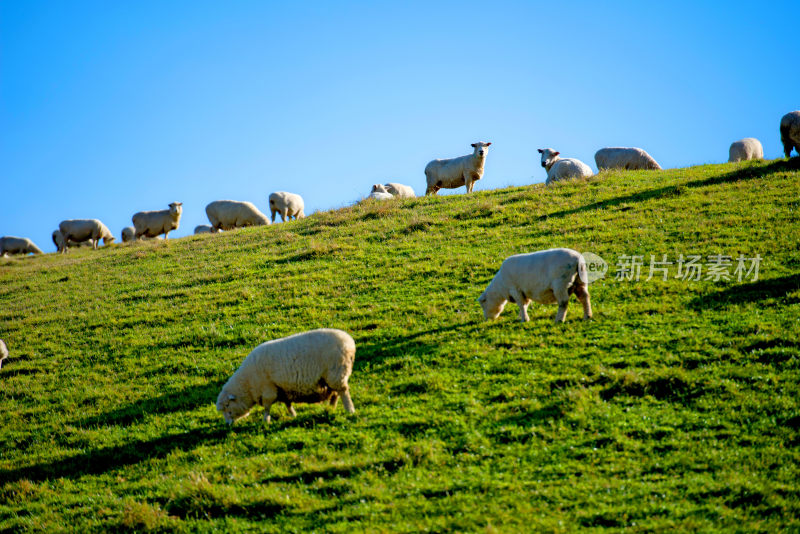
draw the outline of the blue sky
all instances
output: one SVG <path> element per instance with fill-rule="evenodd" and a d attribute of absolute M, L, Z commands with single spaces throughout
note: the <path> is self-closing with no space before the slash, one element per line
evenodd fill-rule
<path fill-rule="evenodd" d="M 171 237 L 189 235 L 197 224 L 207 223 L 204 206 L 215 199 L 250 200 L 266 213 L 269 192 L 286 189 L 304 196 L 307 213 L 348 205 L 368 194 L 372 183 L 399 181 L 424 194 L 424 166 L 430 159 L 468 154 L 472 141 L 492 141 L 484 178 L 475 191 L 544 181 L 536 148 L 551 147 L 594 167 L 593 152 L 604 146 L 640 146 L 667 168 L 726 161 L 730 142 L 747 136 L 761 139 L 767 158 L 782 157 L 778 126 L 782 114 L 800 108 L 800 70 L 797 66 L 795 2 L 572 2 L 347 2 L 63 1 L 3 0 L 0 9 L 0 235 L 30 236 L 44 251 L 54 251 L 49 235 L 64 218 L 101 218 L 117 237 L 137 210 L 165 209 L 172 200 L 185 203 L 181 227 Z"/>

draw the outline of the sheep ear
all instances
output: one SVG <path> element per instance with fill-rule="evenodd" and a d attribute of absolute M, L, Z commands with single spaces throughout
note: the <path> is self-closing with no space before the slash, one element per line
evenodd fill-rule
<path fill-rule="evenodd" d="M 484 144 L 486 145 L 484 146 L 489 146 L 493 143 L 490 142 L 488 142 Z"/>
<path fill-rule="evenodd" d="M 556 156 L 561 154 L 559 153 L 561 152 L 555 152 L 552 154 Z"/>
<path fill-rule="evenodd" d="M 543 153 L 543 149 L 537 149 L 539 153 Z"/>
<path fill-rule="evenodd" d="M 472 143 L 471 145 L 472 147 L 476 147 L 476 143 Z"/>

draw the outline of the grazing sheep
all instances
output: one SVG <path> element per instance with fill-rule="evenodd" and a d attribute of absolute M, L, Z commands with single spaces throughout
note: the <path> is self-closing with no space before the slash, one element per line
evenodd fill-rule
<path fill-rule="evenodd" d="M 373 185 L 372 191 L 373 193 L 378 192 L 389 193 L 399 198 L 416 198 L 413 188 L 409 186 L 397 183 L 387 183 L 382 185 L 378 184 Z"/>
<path fill-rule="evenodd" d="M 291 220 L 292 216 L 296 220 L 304 217 L 304 202 L 301 196 L 297 194 L 280 191 L 269 194 L 269 203 L 271 214 L 271 220 L 275 223 L 275 217 L 278 212 L 283 223 L 287 218 Z"/>
<path fill-rule="evenodd" d="M 647 170 L 661 170 L 660 166 L 644 149 L 632 147 L 611 147 L 598 150 L 595 155 L 595 161 L 599 170 L 606 169 Z"/>
<path fill-rule="evenodd" d="M 518 304 L 521 322 L 529 321 L 527 309 L 530 302 L 535 301 L 545 304 L 557 302 L 559 307 L 554 322 L 559 323 L 565 320 L 569 296 L 574 293 L 583 306 L 585 320 L 592 317 L 586 266 L 583 256 L 575 250 L 564 248 L 556 248 L 525 254 L 514 255 L 505 259 L 496 275 L 478 300 L 483 309 L 485 319 L 496 319 L 503 310 L 507 301 Z"/>
<path fill-rule="evenodd" d="M 135 238 L 138 239 L 143 236 L 153 238 L 164 233 L 164 239 L 168 239 L 168 233 L 179 228 L 179 223 L 182 212 L 182 202 L 174 202 L 169 204 L 169 210 L 144 211 L 135 213 L 132 217 L 132 221 L 135 228 Z"/>
<path fill-rule="evenodd" d="M 375 191 L 370 193 L 367 198 L 372 199 L 383 201 L 384 200 L 391 200 L 395 198 L 392 194 L 384 191 Z"/>
<path fill-rule="evenodd" d="M 126 227 L 121 231 L 122 242 L 126 243 L 136 241 L 135 228 L 131 227 Z"/>
<path fill-rule="evenodd" d="M 52 234 L 52 240 L 56 247 L 60 251 L 63 244 L 63 234 L 58 230 L 54 230 Z M 92 245 L 91 241 L 80 242 L 76 242 L 72 240 L 66 243 L 66 247 L 73 248 Z"/>
<path fill-rule="evenodd" d="M 197 225 L 194 230 L 194 234 L 212 233 L 215 231 L 214 230 L 211 226 L 207 225 Z"/>
<path fill-rule="evenodd" d="M 736 162 L 755 159 L 763 159 L 763 147 L 759 140 L 754 138 L 746 138 L 733 142 L 729 149 L 729 162 Z"/>
<path fill-rule="evenodd" d="M 439 159 L 433 160 L 426 165 L 425 171 L 427 186 L 425 195 L 436 194 L 440 188 L 454 189 L 466 185 L 467 193 L 472 192 L 475 182 L 483 177 L 485 160 L 491 142 L 479 142 L 471 144 L 474 149 L 473 154 L 451 159 Z"/>
<path fill-rule="evenodd" d="M 2 366 L 3 360 L 4 360 L 8 357 L 9 353 L 7 347 L 5 343 L 1 338 L 0 340 L 0 369 Z"/>
<path fill-rule="evenodd" d="M 9 254 L 21 254 L 26 255 L 30 253 L 37 254 L 42 254 L 42 252 L 30 239 L 11 236 L 5 236 L 0 239 L 0 257 L 4 257 Z"/>
<path fill-rule="evenodd" d="M 333 329 L 317 329 L 260 344 L 247 356 L 239 368 L 221 389 L 216 404 L 217 410 L 222 412 L 226 423 L 230 424 L 246 416 L 257 403 L 265 408 L 264 421 L 270 423 L 270 408 L 274 402 L 283 402 L 292 416 L 296 415 L 291 402 L 311 403 L 328 402 L 335 407 L 338 397 L 342 397 L 345 409 L 351 414 L 355 411 L 349 392 L 348 380 L 352 370 L 356 348 L 353 338 L 344 331 Z"/>
<path fill-rule="evenodd" d="M 206 212 L 212 228 L 214 232 L 221 230 L 229 230 L 242 227 L 251 226 L 270 225 L 269 219 L 255 207 L 252 203 L 244 201 L 222 200 L 212 202 L 206 206 Z"/>
<path fill-rule="evenodd" d="M 541 159 L 541 164 L 547 171 L 546 186 L 554 182 L 563 180 L 586 177 L 591 177 L 593 173 L 590 167 L 579 160 L 571 158 L 559 158 L 559 152 L 549 148 L 537 150 L 542 154 Z"/>
<path fill-rule="evenodd" d="M 100 239 L 102 238 L 105 246 L 111 244 L 115 239 L 106 226 L 100 221 L 96 219 L 77 219 L 62 221 L 59 225 L 59 229 L 64 239 L 64 241 L 59 251 L 65 254 L 68 249 L 67 244 L 71 241 L 81 243 L 88 240 L 91 242 L 92 248 L 96 250 Z"/>
<path fill-rule="evenodd" d="M 783 116 L 780 123 L 781 142 L 783 143 L 785 156 L 789 158 L 793 147 L 800 156 L 800 111 L 793 111 Z"/>

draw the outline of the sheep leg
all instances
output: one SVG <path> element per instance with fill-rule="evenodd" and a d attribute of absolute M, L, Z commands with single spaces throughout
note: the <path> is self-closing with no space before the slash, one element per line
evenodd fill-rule
<path fill-rule="evenodd" d="M 287 211 L 288 210 L 284 209 L 280 211 L 281 221 L 284 222 L 286 221 Z"/>
<path fill-rule="evenodd" d="M 288 412 L 291 417 L 296 417 L 296 415 L 297 415 L 295 410 L 289 401 L 286 401 L 285 404 L 287 408 Z"/>
<path fill-rule="evenodd" d="M 274 223 L 276 218 L 277 210 L 271 207 L 270 212 L 271 210 L 271 222 Z"/>
<path fill-rule="evenodd" d="M 329 404 L 333 410 L 337 406 L 338 402 L 338 393 L 334 392 L 332 392 L 330 397 L 329 400 Z"/>
<path fill-rule="evenodd" d="M 167 240 L 169 231 L 166 231 L 165 234 L 164 240 L 166 241 Z"/>
<path fill-rule="evenodd" d="M 323 377 L 330 388 L 340 396 L 341 396 L 343 404 L 347 412 L 354 413 L 355 409 L 349 394 L 349 387 L 347 383 L 348 375 L 341 375 L 337 377 L 330 377 L 332 376 Z M 332 398 L 332 402 L 334 402 Z"/>
<path fill-rule="evenodd" d="M 527 311 L 529 305 L 531 301 L 522 292 L 515 289 L 511 289 L 509 296 L 511 301 L 517 303 L 519 309 L 520 321 L 525 322 L 529 321 L 529 317 Z"/>
<path fill-rule="evenodd" d="M 343 390 L 338 391 L 342 398 L 343 405 L 348 413 L 355 413 L 355 409 L 353 403 L 349 394 L 349 389 L 346 385 Z"/>
<path fill-rule="evenodd" d="M 584 320 L 592 319 L 592 312 L 590 300 L 590 296 L 587 287 L 581 284 L 576 284 L 574 287 L 574 292 L 576 296 L 581 303 L 583 307 L 584 313 Z"/>
<path fill-rule="evenodd" d="M 272 405 L 277 399 L 277 390 L 273 387 L 268 387 L 262 392 L 261 399 L 261 403 L 264 408 L 264 423 L 269 424 L 271 420 L 270 411 Z"/>
<path fill-rule="evenodd" d="M 557 302 L 558 302 L 558 310 L 555 319 L 555 323 L 559 323 L 565 321 L 569 299 L 569 294 L 566 288 L 561 289 L 553 291 Z"/>

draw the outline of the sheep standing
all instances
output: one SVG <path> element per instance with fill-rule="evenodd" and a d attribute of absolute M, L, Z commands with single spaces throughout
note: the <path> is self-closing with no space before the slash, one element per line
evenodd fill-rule
<path fill-rule="evenodd" d="M 62 221 L 59 225 L 59 229 L 64 239 L 62 247 L 59 251 L 65 254 L 68 249 L 67 244 L 71 241 L 81 243 L 87 240 L 91 242 L 92 248 L 96 250 L 100 239 L 103 239 L 104 245 L 112 244 L 115 239 L 106 226 L 100 221 L 96 219 L 75 219 Z"/>
<path fill-rule="evenodd" d="M 610 147 L 598 150 L 595 155 L 595 160 L 598 170 L 609 169 L 642 170 L 661 170 L 660 165 L 644 150 L 640 148 L 630 147 Z"/>
<path fill-rule="evenodd" d="M 196 235 L 199 234 L 208 233 L 212 233 L 215 231 L 214 230 L 211 226 L 207 225 L 199 225 L 197 226 L 196 226 L 193 233 Z"/>
<path fill-rule="evenodd" d="M 88 246 L 92 245 L 91 241 L 80 242 L 76 242 L 71 240 L 65 243 L 63 235 L 60 230 L 54 230 L 52 234 L 52 240 L 59 252 L 64 245 L 70 248 L 80 247 L 85 245 Z"/>
<path fill-rule="evenodd" d="M 136 241 L 135 228 L 131 227 L 124 227 L 121 232 L 122 242 L 126 243 Z"/>
<path fill-rule="evenodd" d="M 793 147 L 800 156 L 800 111 L 793 111 L 783 116 L 780 123 L 781 141 L 784 147 L 785 156 L 789 158 Z"/>
<path fill-rule="evenodd" d="M 2 364 L 4 360 L 8 357 L 9 353 L 7 347 L 5 343 L 1 338 L 0 340 L 0 369 L 2 366 Z"/>
<path fill-rule="evenodd" d="M 559 152 L 549 148 L 537 150 L 542 154 L 541 159 L 541 164 L 547 171 L 546 186 L 557 181 L 593 176 L 593 172 L 589 166 L 579 160 L 572 158 L 559 158 Z"/>
<path fill-rule="evenodd" d="M 468 193 L 472 192 L 475 182 L 483 177 L 486 156 L 491 142 L 479 142 L 471 144 L 474 149 L 473 154 L 451 159 L 439 159 L 433 160 L 426 165 L 425 171 L 427 187 L 425 195 L 436 194 L 440 188 L 454 189 L 465 185 Z"/>
<path fill-rule="evenodd" d="M 11 236 L 5 236 L 0 238 L 0 257 L 4 257 L 10 254 L 21 254 L 26 255 L 30 253 L 37 254 L 42 254 L 42 252 L 30 239 Z"/>
<path fill-rule="evenodd" d="M 374 184 L 371 192 L 373 193 L 377 192 L 388 193 L 399 198 L 416 198 L 413 188 L 409 186 L 397 183 L 387 183 L 385 184 Z"/>
<path fill-rule="evenodd" d="M 179 223 L 182 212 L 182 202 L 171 202 L 168 210 L 144 211 L 135 213 L 132 217 L 132 221 L 135 228 L 135 240 L 143 236 L 153 238 L 164 233 L 164 239 L 168 239 L 168 233 L 179 228 Z"/>
<path fill-rule="evenodd" d="M 581 254 L 574 250 L 565 248 L 556 248 L 525 254 L 514 255 L 505 259 L 496 275 L 478 300 L 482 307 L 485 319 L 496 319 L 503 310 L 507 301 L 518 304 L 521 322 L 529 321 L 527 309 L 532 300 L 545 304 L 558 302 L 558 309 L 555 319 L 555 323 L 564 322 L 570 295 L 574 293 L 583 306 L 585 320 L 592 317 L 592 313 L 588 288 L 588 278 L 585 260 Z"/>
<path fill-rule="evenodd" d="M 729 149 L 729 162 L 736 162 L 755 159 L 763 159 L 763 147 L 759 140 L 754 138 L 746 138 L 733 142 Z"/>
<path fill-rule="evenodd" d="M 270 225 L 268 217 L 259 211 L 252 203 L 244 201 L 222 200 L 210 202 L 206 207 L 206 212 L 212 228 L 214 232 L 221 230 L 229 230 L 242 227 L 251 226 Z"/>
<path fill-rule="evenodd" d="M 296 415 L 291 402 L 311 403 L 328 402 L 335 407 L 339 395 L 348 413 L 356 412 L 349 394 L 348 378 L 351 374 L 356 350 L 355 343 L 351 336 L 344 331 L 333 329 L 317 329 L 260 344 L 253 350 L 223 387 L 217 398 L 216 407 L 223 415 L 226 423 L 230 424 L 246 416 L 257 403 L 264 407 L 264 421 L 270 423 L 270 408 L 274 402 L 283 402 L 292 416 Z"/>
<path fill-rule="evenodd" d="M 304 217 L 304 202 L 301 196 L 297 194 L 282 191 L 274 192 L 269 195 L 269 203 L 271 214 L 271 220 L 275 223 L 276 214 L 280 214 L 282 222 L 293 217 L 296 220 Z"/>

